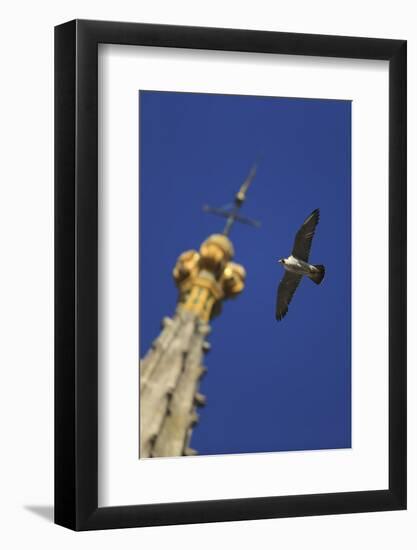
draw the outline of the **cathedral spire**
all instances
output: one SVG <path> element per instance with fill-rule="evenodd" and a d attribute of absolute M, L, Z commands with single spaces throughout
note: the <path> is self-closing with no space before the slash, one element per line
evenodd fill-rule
<path fill-rule="evenodd" d="M 197 408 L 205 405 L 206 398 L 198 392 L 199 382 L 206 369 L 203 365 L 203 356 L 211 348 L 206 338 L 210 332 L 210 320 L 221 312 L 223 301 L 236 296 L 243 291 L 246 274 L 244 267 L 232 261 L 234 256 L 234 247 L 228 236 L 235 221 L 257 226 L 259 222 L 240 216 L 239 211 L 245 200 L 248 189 L 256 174 L 255 165 L 237 193 L 232 207 L 214 208 L 206 206 L 204 210 L 227 218 L 223 233 L 210 235 L 201 245 L 198 251 L 190 250 L 180 254 L 173 271 L 173 277 L 178 290 L 177 310 L 172 318 L 164 318 L 161 332 L 140 364 L 140 458 L 189 455 L 197 454 L 190 446 L 192 429 L 198 420 Z"/>

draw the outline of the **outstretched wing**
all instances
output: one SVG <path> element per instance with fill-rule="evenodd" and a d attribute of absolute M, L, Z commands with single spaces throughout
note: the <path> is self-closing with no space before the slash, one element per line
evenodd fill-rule
<path fill-rule="evenodd" d="M 315 231 L 317 225 L 319 221 L 319 209 L 315 209 L 310 215 L 304 222 L 299 230 L 296 235 L 293 249 L 292 254 L 295 258 L 308 262 L 312 241 Z"/>
<path fill-rule="evenodd" d="M 295 292 L 301 280 L 302 276 L 286 271 L 278 287 L 277 293 L 276 306 L 276 319 L 281 320 L 285 316 L 288 311 L 288 307 Z"/>

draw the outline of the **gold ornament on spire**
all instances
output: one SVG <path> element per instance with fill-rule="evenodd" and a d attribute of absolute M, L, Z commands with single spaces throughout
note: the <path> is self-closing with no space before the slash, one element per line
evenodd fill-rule
<path fill-rule="evenodd" d="M 178 258 L 173 274 L 179 292 L 178 307 L 192 312 L 204 321 L 209 321 L 218 310 L 221 300 L 236 296 L 243 290 L 246 273 L 244 267 L 229 260 L 233 259 L 234 251 L 231 241 L 225 236 L 221 234 L 213 234 L 202 243 L 199 252 L 192 250 L 185 252 Z"/>
<path fill-rule="evenodd" d="M 207 322 L 220 312 L 222 300 L 234 297 L 243 291 L 246 274 L 244 267 L 231 261 L 234 255 L 233 245 L 228 237 L 235 222 L 239 222 L 258 227 L 260 222 L 239 215 L 239 211 L 246 199 L 247 192 L 256 174 L 256 164 L 255 164 L 235 196 L 232 207 L 215 208 L 205 205 L 203 210 L 226 218 L 226 223 L 222 234 L 213 234 L 202 243 L 199 252 L 192 250 L 187 251 L 180 255 L 173 271 L 173 276 L 179 291 L 178 308 L 193 312 L 202 320 Z"/>

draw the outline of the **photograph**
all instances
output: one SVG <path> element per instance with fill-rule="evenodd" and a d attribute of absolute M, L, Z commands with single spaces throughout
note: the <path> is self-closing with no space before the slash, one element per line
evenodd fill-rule
<path fill-rule="evenodd" d="M 139 228 L 139 387 L 138 398 L 139 430 L 139 459 L 165 457 L 313 451 L 352 448 L 351 404 L 351 155 L 352 103 L 350 99 L 279 97 L 148 90 L 139 90 Z"/>
<path fill-rule="evenodd" d="M 417 337 L 417 253 L 417 154 L 417 105 L 417 17 L 414 3 L 348 3 L 344 9 L 329 0 L 286 2 L 210 2 L 209 6 L 187 0 L 140 2 L 23 0 L 3 4 L 2 128 L 4 132 L 1 182 L 3 285 L 1 432 L 1 487 L 2 523 L 0 546 L 5 549 L 99 550 L 195 550 L 257 550 L 271 546 L 290 550 L 417 549 Z"/>

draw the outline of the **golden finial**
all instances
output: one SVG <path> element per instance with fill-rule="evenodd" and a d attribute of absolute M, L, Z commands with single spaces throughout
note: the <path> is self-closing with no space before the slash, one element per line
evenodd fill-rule
<path fill-rule="evenodd" d="M 173 275 L 179 291 L 178 307 L 193 312 L 204 321 L 209 321 L 221 308 L 221 301 L 238 295 L 244 288 L 246 273 L 244 267 L 231 261 L 234 255 L 233 245 L 228 236 L 235 221 L 241 222 L 257 227 L 260 223 L 242 216 L 238 213 L 246 198 L 247 191 L 255 176 L 257 168 L 255 163 L 234 198 L 234 202 L 232 208 L 214 208 L 205 206 L 204 210 L 227 218 L 225 227 L 222 234 L 214 234 L 208 237 L 201 245 L 199 251 L 189 250 L 180 255 L 174 268 Z"/>

